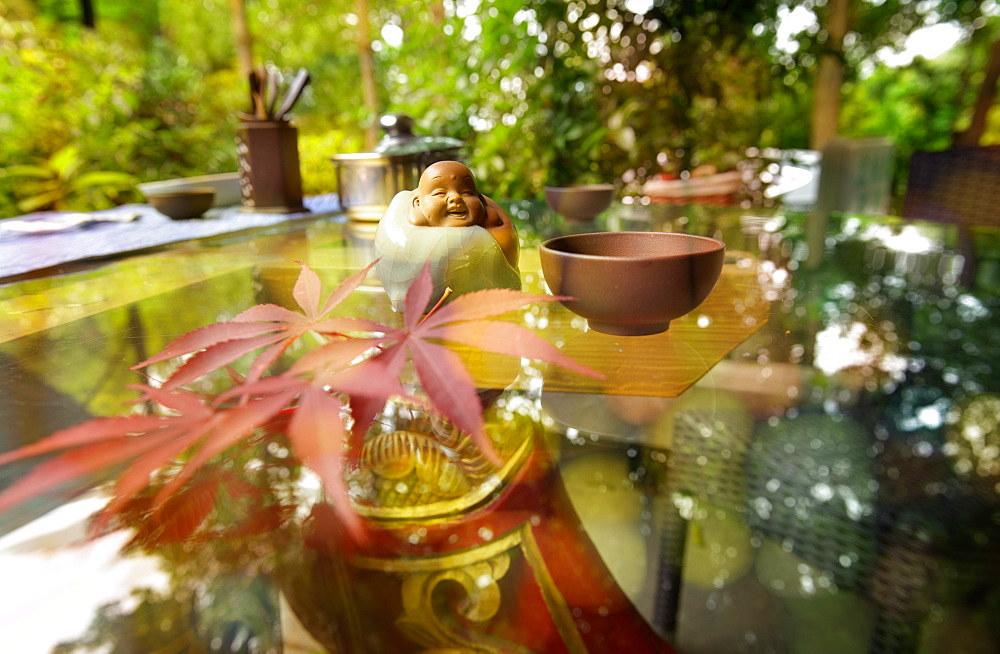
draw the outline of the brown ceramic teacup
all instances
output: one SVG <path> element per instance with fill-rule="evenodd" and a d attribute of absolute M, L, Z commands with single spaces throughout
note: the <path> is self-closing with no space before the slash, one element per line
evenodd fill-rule
<path fill-rule="evenodd" d="M 545 187 L 545 195 L 548 206 L 554 211 L 570 221 L 592 221 L 597 216 L 609 208 L 614 198 L 615 186 L 611 184 L 578 184 L 566 186 L 551 186 Z"/>
<path fill-rule="evenodd" d="M 672 320 L 687 314 L 703 302 L 720 277 L 726 245 L 716 239 L 677 233 L 653 232 L 602 232 L 562 236 L 544 242 L 539 249 L 543 274 L 551 293 L 576 298 L 562 302 L 568 309 L 587 319 L 591 329 L 614 335 L 644 335 L 660 333 L 668 329 Z"/>
<path fill-rule="evenodd" d="M 193 187 L 187 189 L 162 191 L 146 194 L 147 200 L 156 210 L 174 220 L 183 220 L 199 218 L 213 205 L 215 190 L 210 187 Z"/>

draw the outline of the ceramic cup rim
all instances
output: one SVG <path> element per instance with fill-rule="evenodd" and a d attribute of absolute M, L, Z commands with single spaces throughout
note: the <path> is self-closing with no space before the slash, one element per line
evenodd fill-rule
<path fill-rule="evenodd" d="M 155 191 L 144 194 L 147 198 L 165 198 L 191 196 L 215 195 L 215 189 L 211 187 L 191 187 L 189 188 L 171 190 Z"/>
<path fill-rule="evenodd" d="M 629 262 L 667 260 L 712 254 L 726 248 L 725 243 L 715 238 L 675 232 L 618 231 L 620 232 L 591 232 L 563 235 L 546 240 L 538 248 L 560 257 L 585 261 Z M 609 238 L 621 238 L 625 236 L 665 240 L 691 240 L 703 243 L 706 247 L 695 252 L 680 252 L 656 254 L 618 255 L 594 254 L 566 251 L 555 246 L 575 240 L 590 238 L 601 240 Z"/>
<path fill-rule="evenodd" d="M 546 186 L 544 190 L 557 192 L 586 190 L 599 191 L 611 191 L 615 190 L 615 185 L 611 184 L 567 184 L 569 185 Z"/>

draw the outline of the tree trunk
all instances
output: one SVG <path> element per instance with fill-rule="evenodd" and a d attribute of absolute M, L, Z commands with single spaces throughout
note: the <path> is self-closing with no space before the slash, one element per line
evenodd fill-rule
<path fill-rule="evenodd" d="M 824 23 L 828 36 L 825 50 L 821 56 L 815 81 L 812 113 L 810 147 L 815 150 L 821 150 L 838 134 L 841 89 L 843 81 L 843 41 L 847 31 L 850 0 L 830 0 L 827 5 L 828 11 Z"/>
<path fill-rule="evenodd" d="M 239 71 L 242 78 L 247 81 L 254 68 L 252 46 L 252 39 L 249 31 L 244 0 L 230 0 L 231 20 Z"/>
<path fill-rule="evenodd" d="M 965 130 L 954 135 L 953 146 L 975 146 L 979 145 L 987 125 L 988 114 L 993 105 L 996 94 L 998 79 L 1000 79 L 1000 40 L 996 40 L 991 47 L 985 76 L 978 93 L 969 127 Z"/>
<path fill-rule="evenodd" d="M 93 28 L 96 26 L 96 18 L 94 8 L 93 0 L 80 0 L 81 14 L 81 21 L 84 27 Z"/>
<path fill-rule="evenodd" d="M 365 145 L 368 150 L 374 147 L 378 139 L 378 98 L 373 51 L 371 45 L 369 14 L 369 0 L 355 0 L 355 7 L 358 18 L 358 39 L 357 43 L 362 90 L 363 104 L 368 115 L 368 119 L 365 131 Z"/>
<path fill-rule="evenodd" d="M 434 24 L 439 26 L 444 24 L 445 16 L 445 9 L 443 0 L 434 0 L 431 4 L 430 9 Z"/>

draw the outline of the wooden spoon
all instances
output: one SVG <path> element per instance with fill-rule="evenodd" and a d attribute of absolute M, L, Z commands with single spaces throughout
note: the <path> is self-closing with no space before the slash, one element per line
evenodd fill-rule
<path fill-rule="evenodd" d="M 256 119 L 261 119 L 262 115 L 262 104 L 260 84 L 260 80 L 256 71 L 251 71 L 249 74 L 249 80 L 251 99 L 251 114 L 253 114 Z"/>

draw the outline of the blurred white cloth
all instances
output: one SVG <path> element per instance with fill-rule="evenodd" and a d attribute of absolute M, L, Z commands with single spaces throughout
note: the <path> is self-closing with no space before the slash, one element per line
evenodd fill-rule
<path fill-rule="evenodd" d="M 86 524 L 90 516 L 107 502 L 107 498 L 93 494 L 64 505 L 0 538 L 0 577 L 4 584 L 4 592 L 0 594 L 0 631 L 3 651 L 21 654 L 48 654 L 60 643 L 79 638 L 86 632 L 101 606 L 118 601 L 130 608 L 132 591 L 139 588 L 165 589 L 168 582 L 168 576 L 161 570 L 157 559 L 150 557 L 121 557 L 120 550 L 132 536 L 131 532 L 120 531 L 92 540 L 86 538 Z"/>

